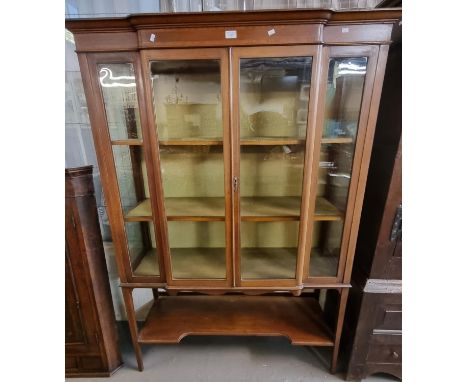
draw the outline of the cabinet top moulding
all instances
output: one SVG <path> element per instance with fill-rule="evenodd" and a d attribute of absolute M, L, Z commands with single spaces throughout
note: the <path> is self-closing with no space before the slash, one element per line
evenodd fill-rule
<path fill-rule="evenodd" d="M 217 46 L 241 46 L 252 45 L 253 41 L 258 45 L 309 44 L 390 43 L 392 24 L 401 19 L 401 8 L 394 9 L 375 9 L 363 11 L 335 11 L 323 9 L 303 10 L 278 10 L 235 12 L 179 13 L 129 15 L 124 18 L 78 19 L 67 19 L 65 25 L 75 36 L 76 52 L 125 51 L 159 48 Z M 237 38 L 225 39 L 224 31 L 234 28 L 237 32 Z M 276 30 L 273 34 L 268 32 L 272 29 Z M 197 28 L 196 34 L 192 28 Z"/>

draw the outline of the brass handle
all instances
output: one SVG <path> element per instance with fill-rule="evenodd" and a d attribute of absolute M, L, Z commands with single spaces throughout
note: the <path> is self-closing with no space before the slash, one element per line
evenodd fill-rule
<path fill-rule="evenodd" d="M 233 179 L 233 191 L 236 192 L 238 191 L 239 182 L 238 177 L 234 176 Z"/>

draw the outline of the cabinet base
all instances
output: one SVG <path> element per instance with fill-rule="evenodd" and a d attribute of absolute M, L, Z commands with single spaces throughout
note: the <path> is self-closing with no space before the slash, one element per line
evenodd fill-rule
<path fill-rule="evenodd" d="M 156 300 L 138 336 L 138 342 L 142 344 L 164 344 L 179 343 L 185 336 L 192 335 L 266 336 L 286 336 L 295 345 L 326 346 L 335 346 L 332 332 L 327 326 L 318 302 L 315 298 L 274 296 L 164 296 Z"/>

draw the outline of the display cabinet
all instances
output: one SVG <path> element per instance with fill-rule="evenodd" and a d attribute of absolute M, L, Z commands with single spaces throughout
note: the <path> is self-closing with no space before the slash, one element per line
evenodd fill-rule
<path fill-rule="evenodd" d="M 74 33 L 117 257 L 120 278 L 138 364 L 142 371 L 141 343 L 178 343 L 185 335 L 286 335 L 293 344 L 334 347 L 331 371 L 335 370 L 371 147 L 391 31 L 401 14 L 400 10 L 353 12 L 309 10 L 231 13 L 135 15 L 120 19 L 67 20 L 66 27 Z M 132 298 L 133 288 L 153 288 L 155 301 L 141 330 L 137 329 Z"/>

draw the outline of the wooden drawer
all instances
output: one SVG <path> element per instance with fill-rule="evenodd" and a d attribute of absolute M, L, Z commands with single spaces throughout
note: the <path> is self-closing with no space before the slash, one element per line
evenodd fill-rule
<path fill-rule="evenodd" d="M 328 26 L 324 27 L 323 39 L 326 44 L 335 43 L 341 44 L 346 43 L 354 43 L 358 42 L 362 43 L 381 42 L 385 42 L 390 39 L 392 30 L 392 24 L 365 25 L 355 24 L 348 24 L 350 25 Z"/>
<path fill-rule="evenodd" d="M 402 304 L 383 304 L 378 307 L 376 314 L 376 319 L 373 331 L 373 334 L 384 334 L 385 331 L 400 332 L 401 334 L 402 326 Z"/>
<path fill-rule="evenodd" d="M 391 363 L 393 364 L 402 362 L 402 335 L 373 335 L 370 340 L 369 349 L 367 355 L 366 361 L 370 363 Z"/>

